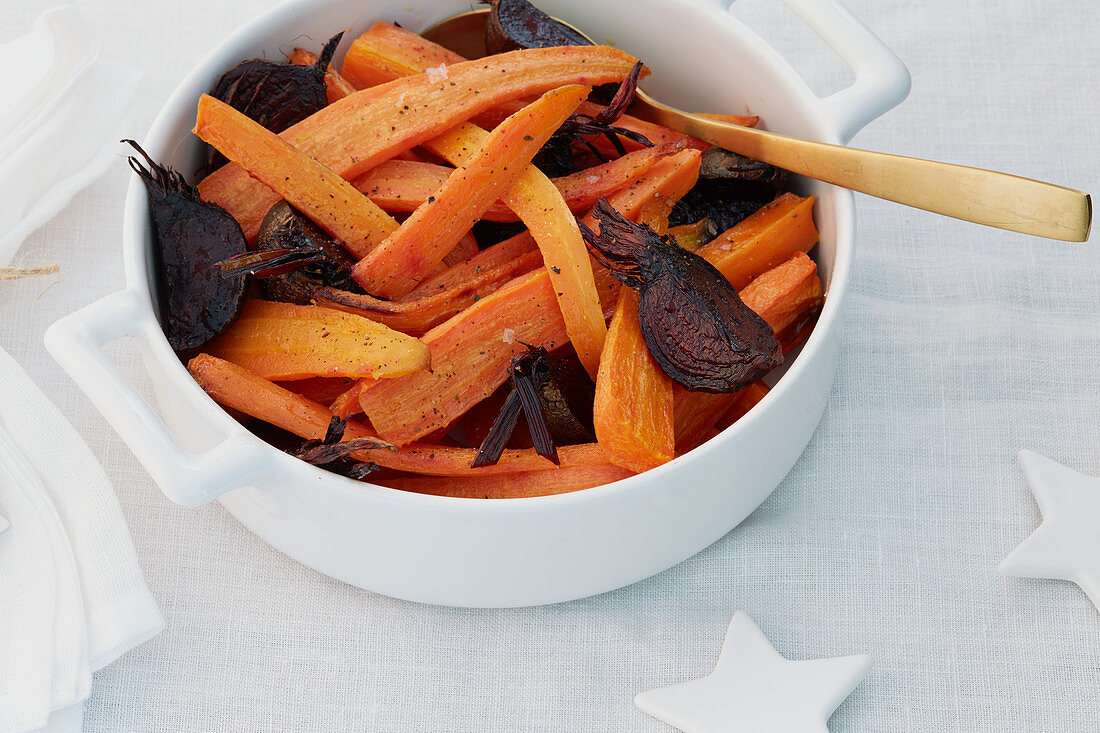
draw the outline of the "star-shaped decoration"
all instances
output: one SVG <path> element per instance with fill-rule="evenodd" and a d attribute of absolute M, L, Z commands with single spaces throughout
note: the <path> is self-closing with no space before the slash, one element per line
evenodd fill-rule
<path fill-rule="evenodd" d="M 1100 479 L 1081 474 L 1033 452 L 1025 450 L 1019 453 L 1020 463 L 1043 517 L 1043 523 L 1000 563 L 998 570 L 1003 574 L 1020 577 L 1064 579 L 1074 582 L 1081 587 L 1095 606 L 1100 610 Z"/>
<path fill-rule="evenodd" d="M 731 620 L 718 661 L 712 673 L 703 678 L 641 693 L 635 697 L 635 704 L 642 710 L 687 733 L 827 733 L 826 722 L 831 714 L 865 677 L 873 661 L 867 654 L 802 661 L 790 661 L 779 655 L 748 615 L 738 610 Z"/>

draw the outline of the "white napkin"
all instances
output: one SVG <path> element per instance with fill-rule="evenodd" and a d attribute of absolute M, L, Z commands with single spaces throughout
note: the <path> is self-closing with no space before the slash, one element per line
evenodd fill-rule
<path fill-rule="evenodd" d="M 86 444 L 10 356 L 0 349 L 0 515 L 0 632 L 0 733 L 79 731 L 82 726 L 82 702 L 90 695 L 91 673 L 162 630 L 163 618 L 147 588 L 111 484 Z M 102 174 L 114 157 L 139 76 L 136 71 L 120 64 L 98 60 L 98 39 L 86 18 L 70 7 L 45 12 L 28 35 L 0 45 L 0 96 L 6 103 L 0 110 L 0 266 L 11 261 L 23 239 L 59 211 L 74 194 Z"/>
<path fill-rule="evenodd" d="M 0 540 L 0 733 L 20 733 L 45 726 L 51 712 L 78 705 L 89 695 L 91 673 L 162 630 L 164 621 L 145 584 L 120 508 L 108 479 L 83 440 L 8 354 L 0 349 L 0 503 L 11 524 Z"/>
<path fill-rule="evenodd" d="M 0 135 L 0 263 L 9 263 L 22 241 L 64 207 L 74 194 L 100 176 L 116 157 L 140 74 L 130 67 L 114 62 L 98 60 L 98 38 L 88 19 L 72 7 L 62 7 L 42 14 L 29 34 L 0 45 L 0 68 L 7 70 L 0 77 Z"/>

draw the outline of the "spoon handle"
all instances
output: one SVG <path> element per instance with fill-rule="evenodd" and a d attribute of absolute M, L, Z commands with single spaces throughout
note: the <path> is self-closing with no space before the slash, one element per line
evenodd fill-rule
<path fill-rule="evenodd" d="M 668 107 L 639 92 L 629 113 L 743 155 L 809 177 L 866 194 L 951 217 L 1011 231 L 1065 241 L 1082 242 L 1088 240 L 1092 214 L 1091 197 L 1084 192 L 1010 174 L 805 140 L 702 118 Z"/>

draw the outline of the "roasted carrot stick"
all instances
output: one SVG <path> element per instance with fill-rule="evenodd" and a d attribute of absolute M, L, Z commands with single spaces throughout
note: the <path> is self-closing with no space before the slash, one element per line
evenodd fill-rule
<path fill-rule="evenodd" d="M 672 383 L 653 359 L 642 335 L 638 319 L 638 294 L 630 288 L 622 288 L 609 331 L 597 378 L 593 416 L 597 441 L 614 464 L 640 473 L 674 458 L 673 403 Z"/>
<path fill-rule="evenodd" d="M 485 272 L 501 266 L 528 253 L 538 251 L 530 232 L 522 232 L 514 236 L 480 251 L 467 259 L 441 271 L 427 279 L 400 300 L 417 300 L 454 289 Z"/>
<path fill-rule="evenodd" d="M 765 397 L 771 389 L 761 380 L 738 392 L 738 398 L 726 413 L 721 416 L 715 426 L 719 430 L 724 430 L 742 417 Z"/>
<path fill-rule="evenodd" d="M 399 223 L 338 175 L 224 102 L 205 94 L 199 100 L 197 121 L 193 132 L 300 210 L 327 232 L 338 239 L 354 256 L 364 257 L 380 242 L 397 230 Z"/>
<path fill-rule="evenodd" d="M 303 379 L 314 376 L 359 378 L 368 377 L 374 379 L 404 375 L 427 367 L 430 362 L 429 348 L 417 339 L 365 318 L 322 307 L 256 300 L 248 300 L 234 325 L 209 346 L 210 353 L 244 367 L 263 377 L 276 380 Z"/>
<path fill-rule="evenodd" d="M 464 58 L 415 34 L 389 23 L 378 22 L 354 41 L 345 56 L 341 72 L 357 89 L 363 89 L 444 65 L 462 62 Z M 378 49 L 385 49 L 381 54 Z"/>
<path fill-rule="evenodd" d="M 433 369 L 373 385 L 362 394 L 361 403 L 372 424 L 386 440 L 402 445 L 434 430 L 451 425 L 472 406 L 489 395 L 506 380 L 510 358 L 524 348 L 518 341 L 550 349 L 565 342 L 568 336 L 546 268 L 519 277 L 427 333 L 422 339 L 431 348 Z M 698 174 L 700 153 L 690 149 L 662 159 L 642 177 L 608 200 L 627 217 L 635 217 L 655 200 L 668 207 L 693 186 Z M 620 283 L 602 267 L 594 275 L 605 310 L 613 309 Z"/>
<path fill-rule="evenodd" d="M 207 354 L 200 354 L 189 362 L 188 369 L 202 388 L 218 403 L 310 440 L 323 439 L 332 416 L 330 410 L 232 363 Z M 351 454 L 355 460 L 376 463 L 381 466 L 407 472 L 447 476 L 468 475 L 472 476 L 522 472 L 549 471 L 587 466 L 605 466 L 609 461 L 597 444 L 562 446 L 559 451 L 560 468 L 531 449 L 506 450 L 496 465 L 470 469 L 476 450 L 424 443 L 412 443 L 401 448 L 361 450 Z M 344 440 L 377 436 L 375 432 L 359 422 L 348 420 Z"/>
<path fill-rule="evenodd" d="M 435 195 L 413 213 L 392 235 L 352 269 L 352 275 L 368 292 L 390 298 L 400 297 L 414 288 L 472 226 L 489 206 L 523 176 L 530 160 L 589 91 L 586 86 L 572 85 L 550 91 L 508 119 L 485 138 L 482 145 L 453 173 Z M 560 200 L 560 194 L 547 179 L 547 184 Z"/>
<path fill-rule="evenodd" d="M 285 388 L 323 405 L 330 405 L 358 381 L 348 378 L 313 377 L 308 379 L 289 381 L 280 384 Z"/>
<path fill-rule="evenodd" d="M 329 104 L 339 100 L 358 90 L 330 65 L 325 74 L 326 96 Z M 288 58 L 289 62 L 298 65 L 311 66 L 317 63 L 318 59 L 317 55 L 303 48 L 296 47 Z"/>
<path fill-rule="evenodd" d="M 385 162 L 351 182 L 354 187 L 388 212 L 412 212 L 434 194 L 446 181 L 454 169 L 430 163 L 392 160 Z M 643 173 L 661 157 L 677 151 L 677 145 L 671 145 L 640 149 L 612 161 L 552 180 L 572 212 L 586 211 L 597 199 L 608 195 Z M 501 222 L 519 221 L 519 216 L 502 201 L 496 201 L 483 213 L 482 220 Z"/>
<path fill-rule="evenodd" d="M 477 274 L 449 290 L 415 300 L 390 301 L 328 287 L 318 287 L 312 296 L 318 305 L 345 311 L 376 321 L 401 332 L 419 336 L 499 288 L 509 280 L 542 265 L 541 255 L 537 252 L 529 253 Z"/>
<path fill-rule="evenodd" d="M 566 493 L 611 483 L 630 476 L 633 472 L 612 464 L 593 466 L 578 466 L 552 471 L 533 471 L 501 474 L 489 476 L 405 477 L 378 480 L 379 485 L 418 493 L 460 498 L 493 499 L 525 498 Z"/>
<path fill-rule="evenodd" d="M 745 287 L 756 277 L 787 260 L 797 253 L 809 251 L 820 238 L 811 216 L 815 197 L 802 198 L 792 193 L 785 193 L 699 249 L 696 253 L 707 259 L 738 289 Z"/>
<path fill-rule="evenodd" d="M 356 381 L 352 384 L 332 401 L 329 408 L 333 414 L 342 419 L 361 413 L 361 407 L 359 403 L 359 398 L 363 389 L 372 382 L 364 378 Z"/>
<path fill-rule="evenodd" d="M 446 77 L 424 73 L 366 89 L 331 104 L 280 134 L 283 140 L 345 179 L 353 179 L 376 165 L 505 100 L 536 94 L 568 84 L 594 85 L 623 80 L 637 60 L 630 55 L 606 46 L 520 50 L 447 66 Z M 227 209 L 235 217 L 250 240 L 255 238 L 262 218 L 279 197 L 238 166 L 229 165 L 214 172 L 199 184 L 200 196 Z"/>

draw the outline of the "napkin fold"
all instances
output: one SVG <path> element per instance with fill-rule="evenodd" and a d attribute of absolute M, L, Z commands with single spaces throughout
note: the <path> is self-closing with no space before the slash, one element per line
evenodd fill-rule
<path fill-rule="evenodd" d="M 0 350 L 0 503 L 11 525 L 0 537 L 0 671 L 0 733 L 20 733 L 46 726 L 51 712 L 80 704 L 90 693 L 91 673 L 162 630 L 164 620 L 144 581 L 126 525 L 109 480 L 84 441 L 8 354 Z"/>
<path fill-rule="evenodd" d="M 98 59 L 98 36 L 87 18 L 74 8 L 64 7 L 45 12 L 27 35 L 0 45 L 0 92 L 6 106 L 0 107 L 0 263 L 9 263 L 22 241 L 64 207 L 73 195 L 100 176 L 117 157 L 118 141 L 124 134 L 140 74 L 130 66 Z"/>
<path fill-rule="evenodd" d="M 0 733 L 80 731 L 83 703 L 90 693 L 91 673 L 162 630 L 164 619 L 147 588 L 113 488 L 88 446 L 7 352 L 0 352 Z M 74 8 L 58 8 L 42 15 L 28 35 L 0 45 L 0 96 L 6 103 L 0 110 L 0 266 L 10 262 L 23 239 L 67 204 L 72 195 L 102 174 L 113 159 L 140 75 L 122 64 L 97 60 L 99 43 L 90 22 Z"/>

